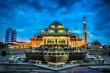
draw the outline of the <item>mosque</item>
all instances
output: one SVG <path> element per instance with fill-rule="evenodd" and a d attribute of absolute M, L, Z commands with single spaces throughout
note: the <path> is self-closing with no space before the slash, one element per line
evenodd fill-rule
<path fill-rule="evenodd" d="M 70 46 L 73 47 L 85 45 L 87 44 L 87 39 L 86 24 L 86 19 L 84 16 L 83 21 L 83 38 L 81 38 L 75 34 L 73 34 L 71 30 L 69 28 L 65 28 L 63 24 L 57 21 L 57 20 L 52 23 L 48 26 L 48 28 L 41 29 L 43 30 L 39 33 L 41 34 L 37 34 L 32 37 L 34 38 L 31 38 L 29 43 L 25 42 L 14 42 L 13 45 L 14 43 L 13 47 L 16 49 L 20 48 L 23 49 L 28 47 L 29 49 L 29 47 L 36 48 L 41 46 L 42 45 L 48 45 L 52 44 L 50 45 L 54 44 L 65 45 L 65 44 Z"/>

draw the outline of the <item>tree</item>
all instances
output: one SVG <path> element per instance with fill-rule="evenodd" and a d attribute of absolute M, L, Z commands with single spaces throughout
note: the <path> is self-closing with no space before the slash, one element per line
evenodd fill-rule
<path fill-rule="evenodd" d="M 2 42 L 0 42 L 0 49 L 5 48 L 7 45 Z"/>
<path fill-rule="evenodd" d="M 101 43 L 100 42 L 96 40 L 97 41 L 95 41 L 91 44 L 94 44 L 96 46 L 97 45 L 101 45 Z"/>
<path fill-rule="evenodd" d="M 6 56 L 6 54 L 7 54 L 5 50 L 3 50 L 1 54 L 1 56 Z"/>
<path fill-rule="evenodd" d="M 110 50 L 108 53 L 109 57 L 110 55 Z"/>

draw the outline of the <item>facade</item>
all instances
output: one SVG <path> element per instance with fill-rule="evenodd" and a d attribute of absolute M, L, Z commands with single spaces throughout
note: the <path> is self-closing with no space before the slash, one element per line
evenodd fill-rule
<path fill-rule="evenodd" d="M 9 28 L 6 30 L 6 34 L 5 43 L 14 42 L 16 42 L 17 34 L 16 30 L 12 29 L 13 28 Z"/>
<path fill-rule="evenodd" d="M 48 26 L 48 28 L 41 29 L 43 30 L 38 34 L 34 35 L 33 38 L 31 38 L 29 43 L 23 42 L 14 42 L 16 41 L 15 37 L 16 39 L 16 35 L 15 31 L 14 33 L 12 29 L 8 29 L 6 35 L 6 42 L 10 42 L 10 44 L 12 44 L 12 47 L 16 49 L 21 48 L 21 49 L 30 48 L 37 48 L 41 46 L 42 45 L 56 45 L 54 44 L 59 45 L 59 44 L 62 45 L 68 45 L 72 47 L 76 47 L 80 46 L 79 47 L 87 44 L 87 39 L 86 24 L 86 19 L 85 16 L 83 20 L 84 20 L 83 24 L 84 32 L 83 31 L 84 35 L 82 40 L 80 37 L 75 34 L 73 34 L 71 30 L 67 28 L 64 27 L 64 25 L 57 21 L 57 20 L 52 23 Z M 9 41 L 13 41 L 11 42 Z"/>
<path fill-rule="evenodd" d="M 42 45 L 55 44 L 65 45 L 66 44 L 71 46 L 72 47 L 78 46 L 82 46 L 82 39 L 78 36 L 72 33 L 70 29 L 66 28 L 64 28 L 64 25 L 60 23 L 56 20 L 56 21 L 51 24 L 50 24 L 48 28 L 44 28 L 39 35 L 34 35 L 34 37 L 30 39 L 30 43 L 32 44 L 32 47 L 36 47 L 34 48 L 39 47 Z"/>

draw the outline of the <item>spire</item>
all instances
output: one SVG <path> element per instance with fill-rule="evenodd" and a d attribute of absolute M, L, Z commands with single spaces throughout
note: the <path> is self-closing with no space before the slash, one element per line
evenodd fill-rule
<path fill-rule="evenodd" d="M 88 44 L 87 43 L 87 38 L 86 25 L 86 19 L 84 15 L 83 21 L 83 25 L 84 23 L 83 27 L 84 25 L 83 30 L 84 36 L 83 37 L 84 45 Z"/>
<path fill-rule="evenodd" d="M 86 24 L 86 17 L 84 16 L 83 20 L 83 24 Z"/>
<path fill-rule="evenodd" d="M 86 19 L 85 15 L 83 19 Z"/>

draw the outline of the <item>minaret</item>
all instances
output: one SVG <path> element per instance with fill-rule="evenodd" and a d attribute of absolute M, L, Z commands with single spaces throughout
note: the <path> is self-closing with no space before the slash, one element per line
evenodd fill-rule
<path fill-rule="evenodd" d="M 87 43 L 87 37 L 86 24 L 86 19 L 84 15 L 83 22 L 83 24 L 84 28 L 83 26 L 84 33 L 83 31 L 84 35 L 83 33 L 83 41 L 85 46 Z"/>

